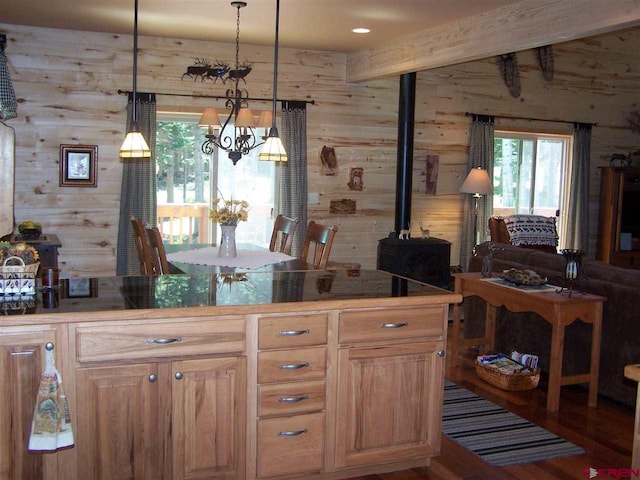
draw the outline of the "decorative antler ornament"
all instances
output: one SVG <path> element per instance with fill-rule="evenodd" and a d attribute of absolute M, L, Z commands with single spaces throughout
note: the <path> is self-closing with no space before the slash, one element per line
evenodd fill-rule
<path fill-rule="evenodd" d="M 509 89 L 510 93 L 514 98 L 519 98 L 521 91 L 518 66 L 517 63 L 516 53 L 512 52 L 507 54 L 497 56 L 497 63 L 506 85 Z"/>
<path fill-rule="evenodd" d="M 536 52 L 539 64 L 542 72 L 543 78 L 547 81 L 552 81 L 554 74 L 554 57 L 552 48 L 551 44 L 546 46 L 536 48 Z"/>

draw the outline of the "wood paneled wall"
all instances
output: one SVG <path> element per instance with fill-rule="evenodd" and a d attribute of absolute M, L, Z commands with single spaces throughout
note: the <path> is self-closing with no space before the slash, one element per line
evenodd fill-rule
<path fill-rule="evenodd" d="M 19 100 L 18 117 L 8 122 L 16 130 L 15 201 L 15 223 L 29 219 L 40 220 L 46 233 L 55 233 L 61 238 L 60 263 L 69 276 L 114 275 L 122 167 L 117 152 L 124 135 L 126 97 L 116 91 L 131 89 L 132 37 L 126 36 L 0 24 L 8 37 L 7 54 L 14 87 Z M 595 252 L 599 180 L 597 166 L 607 164 L 611 153 L 625 153 L 640 148 L 640 136 L 632 131 L 626 117 L 640 105 L 640 30 L 633 29 L 555 46 L 555 78 L 549 83 L 542 78 L 532 50 L 518 53 L 523 95 L 514 100 L 502 81 L 493 58 L 418 73 L 412 208 L 413 234 L 419 235 L 418 220 L 428 223 L 432 235 L 453 242 L 451 264 L 458 264 L 462 198 L 457 189 L 466 176 L 468 112 L 598 122 L 593 131 L 591 180 L 590 239 Z M 315 105 L 308 105 L 308 132 L 309 188 L 313 201 L 309 205 L 309 219 L 340 226 L 331 257 L 337 261 L 358 261 L 365 267 L 375 269 L 377 242 L 394 228 L 394 217 L 398 95 L 399 77 L 356 84 L 345 83 L 346 55 L 337 53 L 280 49 L 278 94 L 282 99 L 315 99 Z M 158 110 L 199 111 L 206 106 L 224 107 L 221 101 L 160 95 L 164 93 L 224 95 L 225 85 L 180 78 L 195 57 L 233 60 L 235 45 L 144 36 L 139 38 L 138 91 L 158 92 Z M 99 145 L 98 188 L 58 187 L 59 144 Z M 273 49 L 241 44 L 241 57 L 254 65 L 246 84 L 252 97 L 269 98 L 271 93 Z M 424 195 L 426 154 L 440 155 L 437 196 Z M 571 130 L 568 124 L 496 120 L 497 128 L 522 128 L 554 132 Z M 319 152 L 324 145 L 335 147 L 339 168 L 334 177 L 321 174 Z M 329 213 L 330 200 L 351 199 L 357 202 L 356 214 L 338 215 Z M 363 167 L 364 190 L 348 190 L 350 167 Z M 255 102 L 255 109 L 269 108 L 268 103 Z"/>

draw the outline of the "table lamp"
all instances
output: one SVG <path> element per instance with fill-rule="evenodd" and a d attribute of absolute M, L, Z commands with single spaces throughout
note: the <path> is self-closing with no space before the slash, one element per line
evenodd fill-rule
<path fill-rule="evenodd" d="M 473 194 L 474 202 L 474 213 L 475 217 L 474 228 L 474 251 L 476 246 L 479 242 L 478 233 L 478 201 L 481 196 L 492 194 L 492 188 L 490 179 L 487 170 L 483 169 L 480 167 L 474 167 L 469 173 L 459 190 L 462 193 L 466 193 Z"/>

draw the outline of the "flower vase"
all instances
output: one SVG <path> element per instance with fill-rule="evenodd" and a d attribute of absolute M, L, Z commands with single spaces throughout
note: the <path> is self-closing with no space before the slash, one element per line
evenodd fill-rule
<path fill-rule="evenodd" d="M 220 225 L 221 231 L 221 236 L 218 255 L 219 257 L 232 258 L 237 256 L 236 248 L 235 235 L 236 225 Z"/>

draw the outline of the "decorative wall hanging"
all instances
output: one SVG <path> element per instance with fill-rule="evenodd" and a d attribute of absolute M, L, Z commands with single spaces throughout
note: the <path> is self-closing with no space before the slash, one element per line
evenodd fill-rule
<path fill-rule="evenodd" d="M 330 200 L 330 213 L 335 214 L 356 214 L 356 201 L 349 199 L 342 199 L 340 200 Z"/>
<path fill-rule="evenodd" d="M 439 167 L 439 155 L 427 155 L 426 164 L 426 189 L 425 193 L 428 195 L 436 195 L 436 191 L 438 175 Z"/>
<path fill-rule="evenodd" d="M 363 190 L 363 167 L 351 167 L 349 173 L 349 181 L 348 186 L 350 190 L 354 190 L 361 191 Z"/>
<path fill-rule="evenodd" d="M 199 79 L 203 82 L 208 79 L 212 79 L 216 83 L 220 78 L 224 84 L 228 78 L 224 77 L 230 72 L 230 65 L 216 61 L 213 65 L 211 61 L 212 60 L 196 58 L 193 65 L 188 67 L 185 73 L 183 74 L 181 80 L 187 77 L 192 79 L 195 81 Z"/>
<path fill-rule="evenodd" d="M 334 148 L 332 147 L 323 146 L 320 153 L 320 159 L 322 167 L 322 173 L 325 175 L 335 175 L 337 171 L 337 159 Z"/>
<path fill-rule="evenodd" d="M 97 187 L 97 170 L 98 148 L 96 145 L 63 145 L 60 145 L 60 157 L 59 162 L 60 166 L 59 183 L 60 186 L 92 187 Z"/>
<path fill-rule="evenodd" d="M 497 63 L 504 81 L 506 85 L 509 89 L 510 93 L 514 98 L 518 98 L 520 96 L 521 90 L 516 53 L 509 53 L 497 56 Z"/>
<path fill-rule="evenodd" d="M 552 48 L 551 44 L 546 46 L 536 48 L 536 53 L 543 77 L 547 81 L 552 81 L 554 74 L 554 57 Z"/>

